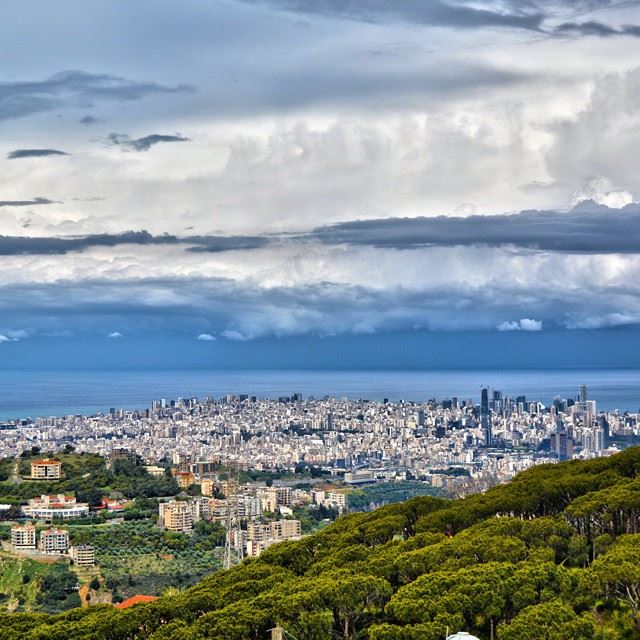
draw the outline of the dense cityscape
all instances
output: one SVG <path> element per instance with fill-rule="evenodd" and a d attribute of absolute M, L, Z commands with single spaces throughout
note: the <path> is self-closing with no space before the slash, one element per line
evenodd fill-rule
<path fill-rule="evenodd" d="M 455 397 L 439 401 L 399 402 L 303 397 L 299 393 L 273 400 L 244 395 L 228 395 L 219 399 L 183 398 L 153 401 L 149 409 L 139 410 L 111 409 L 108 413 L 91 416 L 74 415 L 10 421 L 1 425 L 0 457 L 15 456 L 37 445 L 44 451 L 57 451 L 71 444 L 76 451 L 110 456 L 115 449 L 125 448 L 151 464 L 163 461 L 181 465 L 185 470 L 198 472 L 209 464 L 232 464 L 244 470 L 293 472 L 302 467 L 317 467 L 350 485 L 378 480 L 411 479 L 425 480 L 439 487 L 448 480 L 440 472 L 454 466 L 465 471 L 463 478 L 489 482 L 509 480 L 514 474 L 538 462 L 602 456 L 639 441 L 638 413 L 598 411 L 596 400 L 589 398 L 587 386 L 580 386 L 576 398 L 555 398 L 550 405 L 521 396 L 511 398 L 496 390 L 482 389 L 480 403 Z"/>

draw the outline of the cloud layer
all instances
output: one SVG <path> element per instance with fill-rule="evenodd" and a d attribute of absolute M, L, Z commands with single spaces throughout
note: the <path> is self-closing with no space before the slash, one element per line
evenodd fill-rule
<path fill-rule="evenodd" d="M 432 246 L 468 246 L 477 245 L 518 247 L 551 251 L 594 253 L 640 253 L 640 204 L 630 204 L 621 209 L 614 209 L 586 200 L 568 212 L 548 211 L 526 211 L 515 214 L 485 216 L 473 215 L 466 217 L 443 216 L 396 219 L 392 218 L 347 222 L 317 229 L 311 235 L 323 242 L 405 249 Z"/>
<path fill-rule="evenodd" d="M 72 340 L 91 334 L 114 350 L 148 334 L 181 335 L 198 351 L 240 348 L 249 340 L 295 336 L 372 335 L 387 332 L 484 330 L 503 340 L 533 340 L 550 332 L 621 327 L 636 332 L 640 321 L 640 179 L 636 160 L 640 129 L 640 5 L 606 0 L 432 0 L 256 0 L 187 4 L 177 13 L 173 1 L 103 3 L 88 12 L 79 0 L 62 0 L 63 8 L 7 0 L 0 32 L 0 102 L 2 193 L 0 204 L 0 334 L 8 351 L 54 337 Z M 10 62 L 21 51 L 20 70 Z"/>

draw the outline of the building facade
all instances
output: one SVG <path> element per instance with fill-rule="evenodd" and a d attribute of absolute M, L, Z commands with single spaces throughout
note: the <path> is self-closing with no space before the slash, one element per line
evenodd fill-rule
<path fill-rule="evenodd" d="M 52 496 L 50 495 L 45 495 L 29 500 L 28 505 L 23 507 L 22 511 L 25 516 L 35 519 L 45 521 L 78 519 L 89 515 L 89 505 L 86 503 L 78 503 L 74 496 L 62 494 Z"/>
<path fill-rule="evenodd" d="M 17 526 L 11 528 L 11 543 L 14 548 L 21 550 L 36 550 L 36 531 L 35 526 L 27 525 L 25 526 Z"/>
<path fill-rule="evenodd" d="M 77 566 L 95 566 L 95 548 L 91 545 L 79 545 L 71 548 L 70 550 L 70 554 L 73 561 Z"/>
<path fill-rule="evenodd" d="M 69 532 L 62 529 L 52 528 L 41 532 L 39 543 L 39 547 L 42 552 L 49 554 L 65 554 L 69 548 Z"/>
<path fill-rule="evenodd" d="M 187 501 L 173 501 L 165 503 L 160 503 L 159 508 L 159 516 L 160 524 L 168 530 L 178 532 L 187 532 L 192 530 L 194 520 L 193 511 L 193 507 L 191 503 Z"/>
<path fill-rule="evenodd" d="M 31 478 L 37 480 L 59 480 L 62 476 L 62 464 L 58 460 L 50 459 L 43 459 L 31 462 Z"/>

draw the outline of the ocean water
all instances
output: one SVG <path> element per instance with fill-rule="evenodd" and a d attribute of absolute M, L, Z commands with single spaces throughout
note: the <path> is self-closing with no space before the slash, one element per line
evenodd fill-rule
<path fill-rule="evenodd" d="M 481 386 L 488 386 L 510 396 L 525 395 L 528 400 L 538 400 L 548 405 L 556 395 L 576 398 L 580 384 L 588 384 L 589 398 L 596 400 L 598 409 L 638 412 L 640 408 L 640 369 L 586 369 L 582 370 L 556 369 L 552 370 L 394 371 L 358 371 L 228 370 L 100 371 L 0 371 L 0 420 L 29 417 L 105 412 L 112 408 L 141 409 L 149 407 L 153 399 L 201 396 L 219 397 L 228 393 L 253 395 L 273 398 L 298 392 L 319 397 L 326 395 L 353 398 L 404 400 L 442 399 L 454 396 L 479 402 Z"/>

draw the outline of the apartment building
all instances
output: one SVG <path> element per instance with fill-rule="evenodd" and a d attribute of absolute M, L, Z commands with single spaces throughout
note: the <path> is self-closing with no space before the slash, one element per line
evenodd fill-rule
<path fill-rule="evenodd" d="M 194 521 L 193 507 L 191 503 L 187 501 L 172 501 L 165 503 L 159 503 L 159 523 L 168 530 L 179 532 L 188 532 L 192 530 Z"/>
<path fill-rule="evenodd" d="M 301 536 L 301 522 L 298 520 L 276 520 L 269 523 L 272 530 L 272 538 L 277 541 L 282 540 L 299 539 Z"/>
<path fill-rule="evenodd" d="M 62 476 L 62 465 L 60 461 L 53 459 L 43 459 L 31 462 L 31 478 L 35 480 L 59 480 Z"/>
<path fill-rule="evenodd" d="M 95 566 L 95 548 L 91 545 L 79 545 L 71 547 L 70 554 L 73 561 L 77 566 Z"/>
<path fill-rule="evenodd" d="M 203 496 L 212 497 L 214 493 L 215 487 L 215 481 L 210 478 L 204 478 L 201 483 L 201 492 Z"/>
<path fill-rule="evenodd" d="M 69 532 L 65 530 L 56 528 L 52 528 L 41 532 L 40 536 L 39 547 L 42 552 L 49 554 L 65 554 L 69 548 Z"/>
<path fill-rule="evenodd" d="M 16 526 L 11 528 L 11 543 L 14 548 L 18 550 L 36 550 L 36 531 L 35 526 L 27 525 L 25 526 Z"/>
<path fill-rule="evenodd" d="M 174 475 L 177 483 L 181 490 L 185 490 L 195 483 L 195 479 L 194 474 L 188 471 L 177 471 Z"/>

